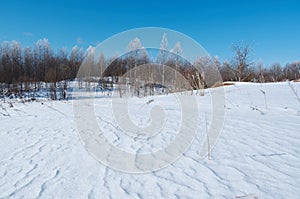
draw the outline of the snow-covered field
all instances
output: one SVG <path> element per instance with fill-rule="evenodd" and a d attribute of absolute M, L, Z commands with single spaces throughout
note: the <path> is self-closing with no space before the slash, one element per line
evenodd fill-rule
<path fill-rule="evenodd" d="M 0 198 L 300 198 L 300 103 L 288 83 L 260 84 L 242 83 L 225 87 L 226 95 L 226 115 L 222 133 L 215 147 L 210 155 L 210 160 L 200 158 L 199 152 L 205 130 L 205 114 L 210 115 L 210 95 L 196 96 L 199 107 L 199 131 L 194 142 L 183 156 L 166 168 L 154 172 L 143 174 L 131 174 L 114 170 L 99 163 L 87 152 L 78 135 L 73 116 L 73 106 L 72 101 L 52 101 L 25 103 L 13 103 L 13 108 L 7 103 L 1 102 L 0 117 Z M 149 122 L 148 114 L 151 107 L 158 104 L 165 108 L 165 112 L 168 119 L 165 123 L 165 133 L 159 134 L 149 142 L 140 142 L 136 143 L 128 138 L 115 125 L 109 104 L 109 98 L 95 98 L 95 114 L 100 127 L 111 142 L 125 150 L 137 150 L 151 151 L 160 149 L 172 141 L 174 129 L 178 128 L 179 106 L 176 105 L 173 94 L 146 98 L 134 98 L 129 102 L 132 118 L 136 123 L 143 126 Z M 300 96 L 300 83 L 291 83 L 296 91 Z M 149 99 L 154 99 L 153 103 L 144 105 Z"/>

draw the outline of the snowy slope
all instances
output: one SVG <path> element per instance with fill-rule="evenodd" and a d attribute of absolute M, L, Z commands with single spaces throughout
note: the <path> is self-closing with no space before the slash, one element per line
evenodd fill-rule
<path fill-rule="evenodd" d="M 8 103 L 1 102 L 0 117 L 0 198 L 297 198 L 300 194 L 300 104 L 288 83 L 260 84 L 243 83 L 225 87 L 226 95 L 226 116 L 222 134 L 211 154 L 211 159 L 201 159 L 198 154 L 205 128 L 205 114 L 210 114 L 210 100 L 209 93 L 203 97 L 197 96 L 198 104 L 200 108 L 200 127 L 196 139 L 190 148 L 181 158 L 171 165 L 161 170 L 145 174 L 130 174 L 114 170 L 99 163 L 86 151 L 78 136 L 73 118 L 73 110 L 72 101 L 38 102 L 24 104 L 15 102 L 11 108 Z M 147 98 L 136 98 L 129 103 L 133 121 L 142 125 L 147 125 L 149 111 L 156 102 L 164 107 L 169 118 L 166 122 L 166 132 L 152 140 L 153 143 L 135 143 L 130 140 L 115 126 L 107 98 L 95 98 L 96 116 L 100 126 L 115 145 L 129 151 L 138 149 L 146 151 L 152 151 L 161 148 L 170 142 L 174 136 L 172 129 L 177 129 L 178 111 L 179 107 L 175 103 L 172 95 Z M 300 83 L 292 83 L 295 90 L 300 94 Z M 150 99 L 154 99 L 153 104 L 143 106 Z M 263 93 L 266 92 L 266 100 Z"/>

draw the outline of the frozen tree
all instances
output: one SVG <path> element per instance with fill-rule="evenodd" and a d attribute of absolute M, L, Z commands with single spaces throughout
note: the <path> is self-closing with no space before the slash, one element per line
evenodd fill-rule
<path fill-rule="evenodd" d="M 14 77 L 13 81 L 17 81 L 22 72 L 21 70 L 22 66 L 21 53 L 22 52 L 21 48 L 20 43 L 16 41 L 12 41 L 11 45 L 11 49 L 12 67 L 12 73 Z"/>
<path fill-rule="evenodd" d="M 178 40 L 175 45 L 174 48 L 171 49 L 170 52 L 175 54 L 175 62 L 177 65 L 179 61 L 181 56 L 182 56 L 183 52 L 183 50 L 181 46 L 181 44 Z M 177 68 L 176 69 L 177 71 Z"/>
<path fill-rule="evenodd" d="M 170 52 L 174 53 L 180 56 L 182 55 L 183 51 L 182 46 L 181 48 L 181 44 L 178 40 L 178 43 L 177 41 L 174 47 L 174 48 L 171 49 Z"/>
<path fill-rule="evenodd" d="M 146 60 L 148 59 L 148 53 L 145 47 L 142 46 L 140 50 L 139 49 L 140 59 L 145 61 Z"/>
<path fill-rule="evenodd" d="M 165 83 L 165 65 L 167 61 L 167 57 L 168 53 L 167 51 L 168 45 L 167 35 L 165 32 L 162 37 L 162 40 L 160 46 L 160 50 L 158 59 L 158 63 L 162 64 L 162 84 L 164 87 Z M 163 91 L 164 93 L 164 88 Z"/>
<path fill-rule="evenodd" d="M 97 73 L 97 77 L 99 77 L 98 86 L 99 86 L 103 89 L 105 87 L 104 80 L 104 72 L 106 67 L 106 63 L 104 54 L 102 51 L 97 61 L 97 69 L 98 69 Z"/>
<path fill-rule="evenodd" d="M 91 46 L 89 46 L 86 50 L 84 54 L 83 59 L 81 66 L 78 71 L 77 75 L 78 79 L 79 87 L 82 88 L 82 80 L 85 80 L 86 84 L 86 87 L 89 91 L 90 87 L 90 82 L 92 79 L 92 73 L 95 63 L 95 58 L 94 60 L 95 52 L 95 48 Z M 73 51 L 76 56 L 74 56 L 74 58 L 76 61 L 75 57 L 78 56 L 79 56 L 79 51 L 76 46 L 74 49 L 73 47 Z"/>
<path fill-rule="evenodd" d="M 72 49 L 71 52 L 70 57 L 70 61 L 71 69 L 70 67 L 71 73 L 71 77 L 76 77 L 78 71 L 81 64 L 83 60 L 84 54 L 83 49 L 78 47 L 76 44 Z"/>
<path fill-rule="evenodd" d="M 232 48 L 235 54 L 235 56 L 233 60 L 233 64 L 235 68 L 236 73 L 238 78 L 238 81 L 241 81 L 245 76 L 245 72 L 253 63 L 249 60 L 250 58 L 251 49 L 249 44 L 246 44 L 242 42 L 238 42 L 233 45 Z"/>
<path fill-rule="evenodd" d="M 257 71 L 256 72 L 258 81 L 261 83 L 264 83 L 265 81 L 263 67 L 263 62 L 261 59 L 257 62 L 256 69 Z"/>
<path fill-rule="evenodd" d="M 143 45 L 142 47 L 142 44 L 139 38 L 135 38 L 134 40 L 130 41 L 130 42 L 127 48 L 129 55 L 130 56 L 134 57 L 135 63 L 134 62 L 134 67 L 136 67 L 139 61 L 142 60 L 147 59 L 148 55 L 147 51 Z"/>
<path fill-rule="evenodd" d="M 9 93 L 15 92 L 18 88 L 17 82 L 23 82 L 22 81 L 23 72 L 22 71 L 23 67 L 22 60 L 22 49 L 19 42 L 15 41 L 10 42 L 6 42 L 5 41 L 1 47 L 1 82 L 2 82 L 6 83 Z M 22 83 L 20 84 L 21 92 L 22 90 Z"/>
<path fill-rule="evenodd" d="M 139 38 L 136 37 L 136 38 L 130 41 L 130 43 L 129 43 L 127 48 L 128 52 L 140 49 L 141 47 L 142 49 L 142 45 Z"/>
<path fill-rule="evenodd" d="M 234 81 L 236 79 L 235 74 L 229 62 L 227 61 L 229 60 L 225 60 L 221 65 L 219 71 L 224 82 L 225 81 Z"/>
<path fill-rule="evenodd" d="M 212 59 L 213 62 L 215 66 L 219 69 L 220 69 L 221 65 L 221 64 L 220 60 L 218 56 L 214 56 Z"/>
<path fill-rule="evenodd" d="M 47 67 L 50 65 L 50 59 L 52 55 L 52 51 L 48 39 L 44 38 L 37 41 L 34 46 L 34 58 L 36 62 L 36 78 L 40 81 L 44 79 Z"/>
<path fill-rule="evenodd" d="M 283 77 L 283 70 L 280 64 L 281 63 L 273 63 L 270 68 L 270 75 L 271 81 L 276 82 L 278 82 L 281 78 L 282 75 Z"/>
<path fill-rule="evenodd" d="M 131 93 L 131 84 L 133 84 L 135 89 L 135 93 L 139 93 L 139 85 L 140 77 L 137 77 L 140 75 L 137 75 L 137 67 L 141 61 L 143 57 L 145 57 L 147 53 L 146 52 L 145 48 L 143 47 L 141 42 L 139 38 L 136 37 L 135 39 L 131 40 L 127 47 L 128 55 L 126 59 L 127 59 L 127 66 L 129 71 L 130 87 L 129 89 Z M 134 72 L 134 74 L 131 73 Z"/>
<path fill-rule="evenodd" d="M 1 82 L 5 83 L 8 88 L 11 83 L 12 83 L 11 65 L 11 56 L 10 43 L 6 41 L 6 42 L 3 43 L 1 47 L 1 74 L 0 72 L 1 78 Z"/>
<path fill-rule="evenodd" d="M 22 54 L 22 49 L 20 43 L 16 41 L 12 41 L 11 44 L 11 50 L 12 68 L 12 75 L 13 79 L 12 80 L 14 85 L 13 86 L 15 90 L 16 91 L 20 91 L 21 95 L 23 91 L 23 73 Z M 18 85 L 20 86 L 18 89 Z"/>
<path fill-rule="evenodd" d="M 33 68 L 32 66 L 33 62 L 33 58 L 31 48 L 28 47 L 24 49 L 23 57 L 24 69 L 24 80 L 27 81 L 31 81 L 29 80 L 33 79 Z"/>
<path fill-rule="evenodd" d="M 102 76 L 105 69 L 105 57 L 103 51 L 100 55 L 100 56 L 97 63 L 98 73 L 97 72 L 98 76 L 102 77 L 100 76 Z"/>
<path fill-rule="evenodd" d="M 165 32 L 162 37 L 162 39 L 160 47 L 161 50 L 167 50 L 168 44 L 167 35 Z"/>
<path fill-rule="evenodd" d="M 84 58 L 83 69 L 84 67 L 86 72 L 85 75 L 87 77 L 91 77 L 93 66 L 94 68 L 94 60 L 95 52 L 95 48 L 91 46 L 89 46 L 86 51 L 85 54 Z"/>
<path fill-rule="evenodd" d="M 294 62 L 286 64 L 286 65 L 283 71 L 284 73 L 285 78 L 291 80 L 296 80 L 300 78 L 300 61 L 296 62 Z"/>
<path fill-rule="evenodd" d="M 81 68 L 79 69 L 83 69 L 83 75 L 86 80 L 86 86 L 87 90 L 90 90 L 90 84 L 92 80 L 92 72 L 94 71 L 95 65 L 95 55 L 96 49 L 94 48 L 95 47 L 89 46 L 86 51 L 85 53 L 85 57 Z"/>
<path fill-rule="evenodd" d="M 174 79 L 174 83 L 176 83 L 177 77 L 177 73 L 179 69 L 179 67 L 178 69 L 180 63 L 179 62 L 183 53 L 183 50 L 181 46 L 181 44 L 178 40 L 178 43 L 177 41 L 173 49 L 172 48 L 170 52 L 174 53 L 175 55 L 175 66 Z M 176 89 L 176 84 L 175 86 L 175 91 Z"/>
<path fill-rule="evenodd" d="M 142 47 L 142 45 L 140 39 L 136 37 L 136 38 L 130 41 L 130 43 L 129 43 L 127 48 L 129 55 L 130 58 L 134 58 L 132 59 L 134 60 L 130 61 L 134 63 L 129 63 L 129 76 L 131 80 L 132 76 L 131 71 L 132 67 L 135 68 L 137 67 L 137 63 L 139 58 L 139 49 L 143 48 Z M 136 78 L 136 74 L 135 77 L 133 78 Z"/>

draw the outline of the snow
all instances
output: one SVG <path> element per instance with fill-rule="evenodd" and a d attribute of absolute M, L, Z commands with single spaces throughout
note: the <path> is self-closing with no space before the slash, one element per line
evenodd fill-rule
<path fill-rule="evenodd" d="M 224 87 L 226 95 L 226 115 L 222 133 L 210 155 L 210 160 L 200 158 L 200 148 L 205 132 L 205 115 L 211 116 L 209 89 L 204 96 L 196 96 L 199 108 L 199 128 L 196 138 L 190 147 L 181 158 L 167 167 L 157 171 L 143 174 L 133 174 L 115 170 L 103 165 L 96 160 L 87 152 L 78 135 L 73 112 L 73 101 L 49 101 L 26 103 L 13 103 L 13 108 L 7 103 L 1 102 L 0 113 L 0 198 L 297 198 L 300 194 L 300 104 L 288 82 L 263 84 L 241 83 Z M 95 113 L 99 126 L 105 133 L 109 141 L 121 148 L 128 151 L 141 150 L 145 152 L 152 152 L 164 147 L 174 139 L 174 132 L 178 127 L 179 107 L 175 102 L 173 94 L 142 98 L 134 98 L 129 100 L 129 106 L 130 116 L 134 123 L 145 126 L 149 123 L 149 112 L 154 106 L 159 105 L 165 109 L 166 118 L 165 129 L 151 140 L 136 142 L 120 131 L 113 121 L 113 116 L 110 105 L 110 97 L 95 98 Z M 300 93 L 300 83 L 291 83 L 296 92 Z M 155 99 L 152 103 L 146 104 L 150 99 Z"/>

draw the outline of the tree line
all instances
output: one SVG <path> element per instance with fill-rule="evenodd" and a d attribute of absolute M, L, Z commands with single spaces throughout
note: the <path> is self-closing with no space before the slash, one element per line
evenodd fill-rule
<path fill-rule="evenodd" d="M 149 49 L 144 49 L 140 41 L 137 37 L 129 43 L 127 53 L 117 58 L 110 57 L 106 57 L 103 53 L 97 57 L 95 48 L 89 47 L 86 51 L 75 45 L 70 52 L 63 48 L 55 51 L 51 48 L 50 42 L 46 39 L 38 40 L 33 47 L 22 47 L 18 41 L 3 42 L 0 48 L 0 89 L 2 90 L 1 97 L 12 96 L 22 97 L 26 94 L 31 93 L 34 98 L 35 93 L 42 89 L 46 89 L 49 93 L 50 99 L 66 98 L 65 92 L 68 88 L 68 82 L 79 76 L 81 81 L 90 82 L 97 81 L 103 89 L 108 82 L 102 76 L 115 78 L 110 82 L 117 82 L 128 81 L 120 78 L 126 74 L 133 92 L 140 93 L 139 89 L 143 86 L 149 86 L 152 91 L 154 85 L 149 82 L 160 82 L 163 90 L 165 85 L 170 85 L 181 76 L 185 78 L 190 83 L 191 89 L 197 89 L 214 86 L 207 84 L 208 75 L 205 70 L 198 72 L 193 66 L 197 65 L 203 68 L 213 65 L 217 67 L 222 77 L 223 81 L 233 81 L 274 82 L 300 79 L 300 61 L 286 64 L 282 67 L 279 63 L 275 63 L 270 66 L 264 66 L 261 61 L 256 63 L 251 60 L 251 55 L 252 49 L 248 44 L 242 43 L 235 43 L 232 48 L 234 55 L 233 59 L 229 61 L 220 62 L 218 57 L 208 58 L 203 57 L 191 63 L 181 57 L 183 51 L 179 41 L 169 52 L 168 50 L 166 33 L 164 33 L 161 44 L 161 49 L 157 50 L 155 57 L 151 57 L 154 53 L 148 53 Z M 155 67 L 142 71 L 145 77 L 137 77 L 136 73 L 141 74 L 135 67 L 147 64 L 156 64 L 163 67 Z M 170 72 L 166 66 L 179 72 Z M 84 77 L 94 77 L 89 79 L 84 79 Z M 178 91 L 175 86 L 172 91 Z M 90 87 L 90 84 L 86 84 L 86 87 Z"/>
<path fill-rule="evenodd" d="M 41 89 L 47 89 L 55 93 L 50 97 L 53 99 L 58 99 L 56 94 L 58 83 L 62 90 L 66 89 L 67 83 L 61 83 L 75 78 L 78 70 L 84 58 L 84 53 L 82 49 L 76 46 L 72 50 L 70 55 L 67 50 L 63 48 L 55 52 L 51 47 L 49 41 L 46 39 L 41 39 L 36 42 L 33 48 L 29 47 L 23 48 L 18 41 L 4 42 L 0 48 L 0 87 L 2 91 L 2 96 L 18 95 L 20 97 L 27 92 L 36 92 Z"/>
<path fill-rule="evenodd" d="M 219 58 L 214 58 L 223 79 L 223 81 L 251 81 L 263 83 L 268 82 L 276 82 L 290 80 L 296 80 L 300 79 L 300 61 L 296 61 L 291 63 L 288 63 L 283 66 L 279 63 L 274 63 L 269 66 L 264 66 L 262 61 L 255 62 L 251 61 L 251 54 L 253 50 L 250 45 L 242 42 L 237 42 L 232 47 L 235 56 L 230 62 L 226 61 L 221 64 L 218 59 Z"/>

